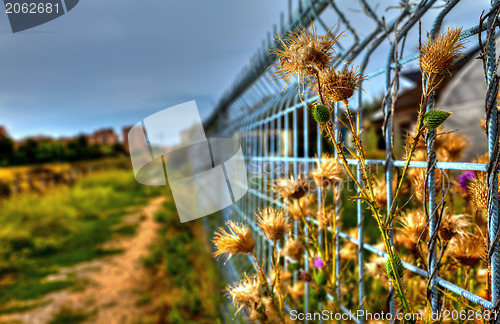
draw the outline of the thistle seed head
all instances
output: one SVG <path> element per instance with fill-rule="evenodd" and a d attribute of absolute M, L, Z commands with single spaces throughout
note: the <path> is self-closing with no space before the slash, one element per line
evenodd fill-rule
<path fill-rule="evenodd" d="M 316 27 L 313 25 L 310 32 L 306 28 L 302 29 L 298 28 L 283 38 L 278 35 L 276 39 L 279 44 L 279 48 L 271 48 L 270 53 L 276 56 L 278 61 L 275 65 L 278 69 L 273 74 L 276 78 L 285 80 L 286 86 L 293 75 L 296 75 L 300 84 L 308 77 L 313 76 L 331 65 L 332 60 L 335 53 L 334 46 L 342 34 L 334 35 L 332 31 L 334 27 L 330 28 L 324 36 L 318 36 Z"/>
<path fill-rule="evenodd" d="M 449 72 L 453 67 L 454 62 L 463 56 L 462 50 L 465 48 L 465 41 L 460 38 L 462 28 L 448 28 L 447 32 L 432 39 L 427 35 L 427 41 L 421 46 L 419 59 L 421 71 L 428 74 L 435 74 L 440 75 Z"/>
<path fill-rule="evenodd" d="M 351 68 L 346 65 L 339 72 L 332 68 L 329 68 L 321 73 L 321 90 L 326 102 L 343 102 L 347 107 L 347 101 L 353 94 L 356 89 L 360 88 L 360 82 L 367 78 L 358 72 L 358 68 Z"/>
<path fill-rule="evenodd" d="M 256 276 L 249 276 L 245 273 L 243 279 L 239 282 L 235 283 L 233 286 L 229 286 L 226 288 L 227 294 L 231 297 L 234 304 L 239 306 L 237 313 L 244 307 L 247 306 L 250 310 L 250 311 L 258 309 L 262 303 L 262 291 L 260 281 Z"/>
<path fill-rule="evenodd" d="M 309 190 L 309 186 L 308 179 L 304 178 L 299 178 L 295 180 L 293 176 L 289 178 L 282 178 L 276 179 L 274 183 L 271 186 L 271 190 L 277 193 L 284 198 L 295 199 L 299 199 L 305 196 Z"/>
<path fill-rule="evenodd" d="M 316 168 L 311 171 L 311 176 L 318 187 L 325 188 L 336 185 L 342 183 L 342 179 L 343 169 L 342 165 L 339 163 L 338 159 L 331 156 L 327 154 L 322 154 L 321 161 L 317 158 L 316 164 Z"/>
<path fill-rule="evenodd" d="M 226 224 L 228 228 L 228 231 L 221 227 L 215 234 L 213 240 L 216 250 L 214 254 L 217 258 L 223 255 L 228 255 L 227 261 L 235 254 L 247 254 L 254 251 L 255 243 L 250 228 L 245 225 L 240 225 L 228 220 Z"/>
<path fill-rule="evenodd" d="M 281 239 L 285 234 L 285 233 L 289 231 L 291 227 L 287 217 L 281 209 L 277 209 L 269 207 L 262 210 L 257 214 L 258 218 L 258 224 L 268 239 L 274 242 Z"/>

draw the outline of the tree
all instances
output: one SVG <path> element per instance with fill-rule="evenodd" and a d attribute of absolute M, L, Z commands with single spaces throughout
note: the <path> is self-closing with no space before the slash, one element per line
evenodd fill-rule
<path fill-rule="evenodd" d="M 12 155 L 14 151 L 14 145 L 12 140 L 8 137 L 4 136 L 0 136 L 0 162 L 4 163 L 8 163 L 12 157 Z"/>

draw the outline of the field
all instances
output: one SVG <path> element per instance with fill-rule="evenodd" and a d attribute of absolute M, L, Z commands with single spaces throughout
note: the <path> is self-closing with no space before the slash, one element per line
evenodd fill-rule
<path fill-rule="evenodd" d="M 24 176 L 29 174 L 38 170 L 48 170 L 59 173 L 65 171 L 73 169 L 77 165 L 85 167 L 90 167 L 101 164 L 105 164 L 128 163 L 126 159 L 122 158 L 103 158 L 103 159 L 83 161 L 77 163 L 63 162 L 50 163 L 31 165 L 8 166 L 4 167 L 0 167 L 0 182 L 6 182 L 14 180 L 18 176 Z"/>
<path fill-rule="evenodd" d="M 181 226 L 167 187 L 142 186 L 136 182 L 131 171 L 118 169 L 97 172 L 83 177 L 74 186 L 57 186 L 42 195 L 34 193 L 22 193 L 0 202 L 0 322 L 30 323 L 35 318 L 45 323 L 107 322 L 111 315 L 114 321 L 121 314 L 143 318 L 151 318 L 151 322 L 160 317 L 170 318 L 169 323 L 186 319 L 187 309 L 197 316 L 207 313 L 213 319 L 217 318 L 217 298 L 199 308 L 199 299 L 203 293 L 193 294 L 186 288 L 192 285 L 202 287 L 207 299 L 214 295 L 219 295 L 219 275 L 209 253 L 204 247 L 201 223 L 194 222 L 187 226 Z M 192 253 L 196 258 L 179 258 L 180 254 Z M 181 298 L 172 298 L 172 291 L 176 291 Z M 204 279 L 205 286 L 194 282 Z"/>

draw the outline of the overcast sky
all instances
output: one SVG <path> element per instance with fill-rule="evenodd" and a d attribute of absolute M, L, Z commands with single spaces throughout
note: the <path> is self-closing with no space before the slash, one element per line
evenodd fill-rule
<path fill-rule="evenodd" d="M 110 126 L 118 130 L 121 126 L 133 124 L 147 116 L 162 109 L 191 100 L 197 101 L 202 117 L 207 117 L 223 92 L 229 87 L 236 75 L 248 62 L 273 24 L 279 22 L 279 13 L 287 10 L 287 1 L 269 0 L 185 0 L 181 1 L 159 0 L 82 0 L 73 10 L 59 18 L 33 29 L 12 34 L 6 14 L 0 12 L 0 125 L 5 125 L 12 136 L 18 138 L 30 135 L 43 134 L 58 136 L 76 134 Z M 467 27 L 477 24 L 479 13 L 488 6 L 488 0 L 463 0 L 454 12 L 451 25 L 461 24 Z M 365 23 L 358 20 L 361 27 Z M 347 11 L 354 13 L 355 8 Z"/>

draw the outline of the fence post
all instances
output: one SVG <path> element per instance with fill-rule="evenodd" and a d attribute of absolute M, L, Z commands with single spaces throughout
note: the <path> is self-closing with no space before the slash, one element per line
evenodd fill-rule
<path fill-rule="evenodd" d="M 487 72 L 486 78 L 489 91 L 487 105 L 491 108 L 487 117 L 488 127 L 488 142 L 489 159 L 490 163 L 487 175 L 489 186 L 488 210 L 490 247 L 489 256 L 491 279 L 491 285 L 492 303 L 496 310 L 498 306 L 500 291 L 500 262 L 498 237 L 499 221 L 498 209 L 499 205 L 498 194 L 498 167 L 493 165 L 498 157 L 498 136 L 497 132 L 498 112 L 496 103 L 498 90 L 498 77 L 496 74 L 496 27 L 490 30 L 492 34 L 488 41 L 487 48 L 486 64 Z M 488 29 L 496 23 L 497 15 L 492 13 L 489 17 L 487 23 Z M 492 10 L 498 4 L 498 0 L 491 1 Z M 494 322 L 499 323 L 498 318 Z"/>

